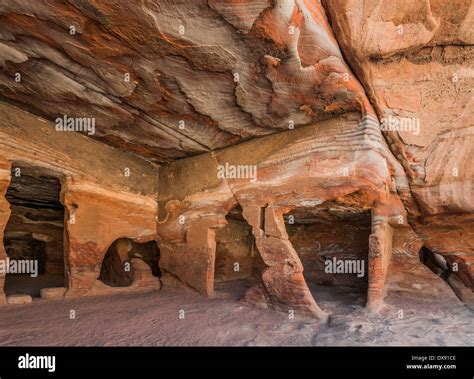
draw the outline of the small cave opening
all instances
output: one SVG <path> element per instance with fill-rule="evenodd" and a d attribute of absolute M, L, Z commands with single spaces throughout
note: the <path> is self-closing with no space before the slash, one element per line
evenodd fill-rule
<path fill-rule="evenodd" d="M 364 306 L 367 298 L 368 280 L 368 262 L 369 238 L 371 231 L 371 210 L 345 206 L 330 202 L 327 202 L 315 207 L 297 207 L 285 215 L 285 223 L 289 239 L 300 258 L 304 269 L 303 275 L 311 292 L 318 303 L 330 307 L 358 305 Z"/>
<path fill-rule="evenodd" d="M 3 241 L 7 257 L 4 267 L 6 271 L 4 291 L 7 296 L 16 295 L 29 295 L 33 298 L 40 297 L 41 288 L 66 287 L 64 256 L 64 208 L 60 200 L 61 186 L 59 178 L 43 168 L 13 166 L 12 171 L 12 179 L 5 196 L 10 205 L 11 214 L 5 229 Z"/>
<path fill-rule="evenodd" d="M 102 262 L 99 278 L 97 278 L 110 287 L 127 287 L 133 284 L 134 276 L 134 268 L 131 261 L 134 258 L 138 258 L 144 261 L 150 268 L 154 277 L 161 277 L 161 271 L 159 267 L 160 252 L 156 241 L 151 241 L 144 243 L 137 243 L 128 238 L 120 238 L 113 243 L 108 249 Z"/>
<path fill-rule="evenodd" d="M 420 262 L 426 266 L 429 270 L 442 279 L 443 279 L 460 301 L 472 311 L 473 307 L 474 297 L 472 289 L 463 282 L 459 269 L 459 262 L 454 261 L 452 257 L 446 256 L 435 252 L 424 246 L 419 250 L 419 256 Z"/>
<path fill-rule="evenodd" d="M 261 274 L 265 265 L 257 249 L 251 227 L 243 217 L 241 205 L 237 205 L 226 214 L 227 225 L 216 231 L 216 253 L 215 258 L 214 281 L 215 293 L 225 297 L 239 299 L 245 294 L 246 290 L 250 288 L 261 281 Z"/>
<path fill-rule="evenodd" d="M 435 253 L 426 247 L 422 247 L 419 253 L 419 257 L 420 261 L 434 273 L 446 281 L 448 278 L 449 272 L 449 265 L 446 260 L 442 255 Z"/>

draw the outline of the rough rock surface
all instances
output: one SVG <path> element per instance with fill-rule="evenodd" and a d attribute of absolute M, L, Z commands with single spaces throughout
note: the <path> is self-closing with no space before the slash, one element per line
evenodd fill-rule
<path fill-rule="evenodd" d="M 45 288 L 41 289 L 40 293 L 40 297 L 43 299 L 58 299 L 64 297 L 64 295 L 67 290 L 67 288 L 63 287 L 54 287 L 50 288 Z"/>
<path fill-rule="evenodd" d="M 11 295 L 7 297 L 7 300 L 9 304 L 24 304 L 31 303 L 32 301 L 32 297 L 28 295 L 25 295 L 19 294 L 17 295 Z"/>

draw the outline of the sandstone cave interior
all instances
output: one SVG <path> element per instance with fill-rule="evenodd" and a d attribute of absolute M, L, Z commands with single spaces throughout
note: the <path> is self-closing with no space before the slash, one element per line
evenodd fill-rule
<path fill-rule="evenodd" d="M 74 345 L 271 345 L 472 345 L 474 340 L 474 74 L 474 0 L 380 1 L 277 0 L 193 1 L 64 1 L 0 0 L 0 243 L 0 264 L 9 259 L 38 262 L 38 275 L 11 273 L 0 276 L 0 325 L 14 326 L 15 333 L 0 333 L 0 344 Z M 66 311 L 57 318 L 58 309 L 79 306 L 86 311 L 72 324 Z M 28 309 L 41 309 L 41 334 L 33 335 L 39 317 L 30 317 Z M 114 333 L 133 317 L 125 335 Z"/>
<path fill-rule="evenodd" d="M 38 260 L 38 277 L 33 277 L 29 274 L 6 274 L 4 291 L 6 295 L 21 294 L 28 294 L 34 297 L 39 297 L 41 288 L 58 287 L 65 287 L 64 242 L 64 209 L 60 199 L 61 186 L 59 178 L 44 170 L 36 167 L 13 166 L 12 171 L 12 180 L 5 196 L 11 207 L 11 215 L 5 230 L 4 239 L 4 244 L 7 255 L 11 260 Z"/>
<path fill-rule="evenodd" d="M 285 224 L 289 239 L 297 253 L 304 267 L 303 275 L 312 294 L 318 303 L 333 302 L 361 306 L 365 305 L 368 282 L 368 260 L 369 238 L 371 230 L 371 213 L 367 210 L 340 206 L 330 203 L 324 203 L 315 207 L 298 207 L 285 215 Z M 328 260 L 333 261 L 364 261 L 364 275 L 359 277 L 353 273 L 325 272 L 325 264 Z"/>

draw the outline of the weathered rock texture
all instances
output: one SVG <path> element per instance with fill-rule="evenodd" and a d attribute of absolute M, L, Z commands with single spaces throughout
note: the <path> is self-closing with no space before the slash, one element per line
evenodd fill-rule
<path fill-rule="evenodd" d="M 357 1 L 336 0 L 326 2 L 333 29 L 349 63 L 363 85 L 380 119 L 387 118 L 412 119 L 419 123 L 419 129 L 389 130 L 383 132 L 393 153 L 403 166 L 410 184 L 410 196 L 405 201 L 411 224 L 427 248 L 444 255 L 450 264 L 456 262 L 460 265 L 459 275 L 464 278 L 464 282 L 471 287 L 474 267 L 472 263 L 474 246 L 472 216 L 474 201 L 472 197 L 473 182 L 474 104 L 473 96 L 474 76 L 474 3 L 470 1 L 447 1 L 436 0 L 416 2 L 396 1 L 371 1 L 361 4 Z"/>
<path fill-rule="evenodd" d="M 114 291 L 97 279 L 108 247 L 123 237 L 140 243 L 157 239 L 160 251 L 159 268 L 205 295 L 213 295 L 215 280 L 256 276 L 258 282 L 244 295 L 246 300 L 265 306 L 326 317 L 308 283 L 358 286 L 367 290 L 367 307 L 375 311 L 397 294 L 427 296 L 430 289 L 457 302 L 470 303 L 474 281 L 473 153 L 474 3 L 468 0 L 396 0 L 158 1 L 52 0 L 48 2 L 0 0 L 0 100 L 10 104 L 0 103 L 0 228 L 2 232 L 11 212 L 4 196 L 16 161 L 49 169 L 61 180 L 61 202 L 65 209 L 65 256 L 68 297 Z M 337 276 L 322 271 L 325 258 L 364 260 L 365 276 L 359 283 L 353 276 Z M 50 121 L 62 116 L 95 118 L 96 134 L 56 132 Z M 159 288 L 159 283 L 144 261 L 131 260 L 135 271 L 132 288 Z M 425 266 L 420 260 L 420 250 L 436 259 Z M 232 273 L 232 261 L 244 269 L 238 274 Z M 231 217 L 235 208 L 242 209 L 238 222 Z M 125 258 L 117 258 L 109 265 L 119 267 Z M 0 258 L 5 256 L 4 247 L 0 245 Z"/>

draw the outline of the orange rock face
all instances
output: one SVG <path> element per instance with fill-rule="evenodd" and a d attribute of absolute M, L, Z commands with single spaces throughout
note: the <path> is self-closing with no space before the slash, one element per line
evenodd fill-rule
<path fill-rule="evenodd" d="M 409 182 L 410 194 L 404 201 L 409 214 L 410 224 L 429 249 L 444 256 L 450 262 L 460 264 L 459 274 L 467 285 L 472 287 L 472 254 L 474 246 L 473 235 L 467 230 L 472 228 L 473 197 L 473 169 L 470 163 L 473 159 L 474 113 L 472 90 L 474 82 L 472 73 L 474 53 L 472 28 L 474 7 L 471 2 L 457 1 L 448 3 L 443 1 L 415 2 L 395 1 L 391 2 L 379 1 L 368 2 L 362 6 L 356 1 L 328 1 L 327 6 L 337 38 L 351 66 L 358 75 L 380 119 L 386 121 L 387 127 L 383 132 L 393 154 L 403 166 Z"/>
<path fill-rule="evenodd" d="M 216 281 L 247 280 L 244 301 L 290 312 L 305 312 L 324 320 L 328 314 L 318 306 L 318 285 L 357 288 L 368 308 L 375 312 L 397 295 L 426 297 L 430 287 L 442 297 L 471 306 L 474 283 L 473 116 L 474 3 L 470 1 L 335 0 L 241 1 L 140 1 L 50 1 L 47 6 L 37 1 L 3 1 L 0 10 L 0 238 L 10 217 L 22 218 L 7 201 L 13 169 L 19 165 L 36 166 L 56 175 L 61 183 L 61 203 L 64 208 L 64 256 L 66 297 L 119 292 L 99 280 L 104 258 L 116 241 L 125 239 L 134 243 L 159 242 L 159 269 L 169 277 L 207 296 L 215 295 Z M 127 252 L 114 258 L 114 270 L 127 262 L 134 272 L 129 290 L 157 290 L 161 284 L 146 260 Z M 83 123 L 93 119 L 94 129 L 61 132 L 57 123 L 70 117 Z M 9 255 L 0 243 L 0 258 Z"/>

